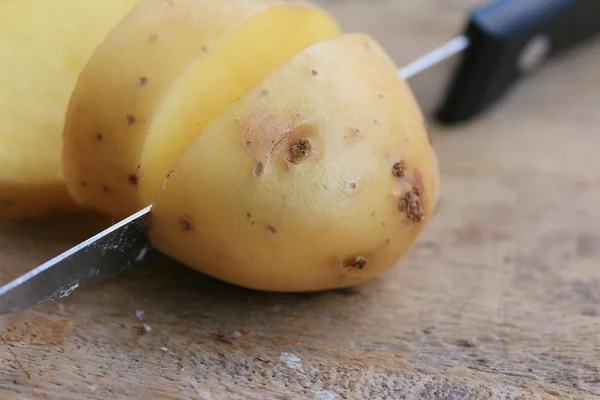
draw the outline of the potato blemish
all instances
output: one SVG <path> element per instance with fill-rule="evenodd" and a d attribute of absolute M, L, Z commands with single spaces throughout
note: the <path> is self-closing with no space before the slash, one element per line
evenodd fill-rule
<path fill-rule="evenodd" d="M 396 177 L 404 177 L 405 173 L 406 166 L 404 162 L 402 161 L 398 161 L 400 162 L 395 163 L 392 168 L 392 174 Z"/>
<path fill-rule="evenodd" d="M 134 185 L 134 186 L 138 184 L 138 178 L 137 174 L 131 174 L 128 178 L 130 184 Z"/>
<path fill-rule="evenodd" d="M 135 124 L 136 122 L 136 117 L 130 114 L 125 117 L 125 121 L 129 127 Z"/>
<path fill-rule="evenodd" d="M 344 264 L 345 267 L 351 269 L 357 269 L 361 270 L 361 269 L 365 268 L 368 262 L 367 258 L 363 256 L 356 256 L 345 261 Z"/>
<path fill-rule="evenodd" d="M 424 213 L 423 206 L 419 195 L 420 193 L 416 187 L 411 190 L 406 192 L 398 201 L 398 208 L 400 212 L 405 213 L 409 221 L 413 223 L 421 222 L 424 218 Z"/>
<path fill-rule="evenodd" d="M 147 84 L 148 80 L 148 78 L 144 76 L 140 76 L 142 77 L 138 78 L 137 83 L 140 86 L 145 86 Z"/>
<path fill-rule="evenodd" d="M 242 122 L 240 132 L 244 146 L 248 152 L 256 161 L 268 165 L 269 159 L 278 153 L 282 140 L 291 132 L 293 125 L 292 118 L 283 114 L 276 113 L 262 112 L 251 117 L 247 120 Z"/>
<path fill-rule="evenodd" d="M 179 223 L 180 229 L 184 232 L 188 232 L 192 230 L 194 226 L 193 219 L 189 216 L 186 215 L 179 218 L 178 225 Z"/>
<path fill-rule="evenodd" d="M 6 207 L 14 206 L 15 205 L 15 201 L 10 199 L 7 199 L 3 198 L 5 199 L 0 199 L 0 205 Z"/>
<path fill-rule="evenodd" d="M 269 225 L 267 227 L 267 233 L 271 235 L 277 234 L 276 233 L 277 231 L 273 226 Z"/>
<path fill-rule="evenodd" d="M 294 141 L 290 144 L 290 155 L 287 160 L 293 164 L 297 164 L 303 159 L 307 157 L 310 153 L 312 146 L 310 140 L 306 138 L 302 138 Z"/>
<path fill-rule="evenodd" d="M 262 162 L 258 162 L 254 167 L 252 171 L 252 175 L 256 178 L 257 178 L 262 175 L 264 167 L 263 163 Z"/>
<path fill-rule="evenodd" d="M 346 190 L 348 193 L 352 193 L 356 192 L 357 188 L 357 183 L 355 182 L 348 182 L 346 185 Z"/>
<path fill-rule="evenodd" d="M 96 139 L 98 142 L 102 142 L 103 140 L 103 135 L 100 133 L 96 133 Z"/>

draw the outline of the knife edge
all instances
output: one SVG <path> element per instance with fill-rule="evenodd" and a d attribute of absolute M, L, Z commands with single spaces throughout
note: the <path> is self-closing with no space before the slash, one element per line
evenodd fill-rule
<path fill-rule="evenodd" d="M 77 289 L 121 274 L 142 260 L 152 247 L 145 233 L 145 223 L 152 206 L 148 206 L 73 247 L 16 278 L 0 287 L 0 314 L 12 313 L 47 301 L 65 297 Z"/>

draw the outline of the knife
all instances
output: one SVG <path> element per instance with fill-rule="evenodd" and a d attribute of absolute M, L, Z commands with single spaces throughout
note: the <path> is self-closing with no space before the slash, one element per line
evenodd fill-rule
<path fill-rule="evenodd" d="M 463 33 L 400 69 L 398 74 L 412 86 L 421 72 L 443 66 L 453 65 L 449 73 L 426 74 L 428 80 L 449 77 L 449 82 L 440 83 L 446 89 L 439 92 L 442 96 L 432 117 L 442 124 L 454 124 L 466 122 L 483 113 L 507 94 L 511 87 L 525 76 L 568 49 L 572 48 L 600 32 L 600 0 L 500 0 L 477 8 L 471 13 Z M 47 301 L 67 296 L 74 290 L 117 276 L 139 264 L 153 247 L 146 235 L 146 219 L 153 207 L 149 206 L 0 287 L 0 314 L 17 312 Z"/>

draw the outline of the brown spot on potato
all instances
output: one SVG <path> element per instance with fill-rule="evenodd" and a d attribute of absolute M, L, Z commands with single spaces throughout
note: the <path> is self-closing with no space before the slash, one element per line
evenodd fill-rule
<path fill-rule="evenodd" d="M 379 99 L 383 99 L 385 97 L 384 94 L 380 93 L 379 92 L 378 97 Z"/>
<path fill-rule="evenodd" d="M 405 173 L 406 166 L 404 162 L 405 161 L 400 161 L 396 163 L 395 163 L 392 168 L 392 174 L 396 177 L 404 177 Z"/>
<path fill-rule="evenodd" d="M 271 235 L 273 235 L 277 233 L 277 231 L 272 225 L 268 225 L 267 228 L 267 233 Z"/>
<path fill-rule="evenodd" d="M 202 45 L 201 48 L 200 48 L 202 52 L 207 52 L 208 49 L 207 48 L 205 45 Z"/>
<path fill-rule="evenodd" d="M 85 187 L 87 186 L 87 182 L 83 180 L 82 180 L 78 183 L 80 183 L 80 186 Z"/>
<path fill-rule="evenodd" d="M 316 69 L 312 69 L 311 71 L 311 75 L 313 76 L 317 76 L 318 75 L 318 71 Z"/>
<path fill-rule="evenodd" d="M 158 33 L 154 33 L 150 35 L 148 39 L 151 42 L 157 42 L 159 38 L 159 34 Z"/>
<path fill-rule="evenodd" d="M 129 127 L 135 124 L 136 122 L 136 117 L 133 115 L 130 114 L 125 117 L 125 121 Z"/>
<path fill-rule="evenodd" d="M 404 213 L 410 222 L 414 223 L 421 222 L 424 218 L 424 212 L 419 193 L 419 191 L 416 187 L 411 190 L 407 191 L 403 196 L 399 198 L 398 203 L 398 208 L 400 212 Z"/>
<path fill-rule="evenodd" d="M 263 97 L 267 96 L 269 94 L 269 90 L 265 88 L 264 88 L 259 91 L 259 95 Z"/>
<path fill-rule="evenodd" d="M 264 167 L 263 163 L 262 162 L 258 162 L 254 167 L 252 171 L 252 175 L 256 178 L 257 178 L 262 175 Z"/>
<path fill-rule="evenodd" d="M 173 169 L 171 170 L 170 170 L 166 177 L 166 178 L 170 178 L 174 171 L 174 169 Z"/>
<path fill-rule="evenodd" d="M 137 83 L 140 86 L 145 86 L 147 84 L 148 80 L 148 78 L 144 76 L 142 76 L 138 78 Z"/>
<path fill-rule="evenodd" d="M 355 136 L 359 136 L 363 133 L 362 132 L 359 128 L 350 128 L 349 131 L 350 135 Z"/>
<path fill-rule="evenodd" d="M 137 174 L 131 174 L 128 178 L 130 184 L 134 185 L 134 186 L 138 184 L 138 178 Z"/>
<path fill-rule="evenodd" d="M 246 215 L 247 219 L 250 219 L 252 216 L 250 212 L 247 212 Z"/>
<path fill-rule="evenodd" d="M 347 268 L 353 269 L 357 269 L 361 270 L 367 266 L 368 261 L 366 257 L 362 256 L 357 256 L 348 259 L 344 262 L 344 266 Z"/>
<path fill-rule="evenodd" d="M 108 186 L 104 185 L 102 187 L 102 191 L 105 193 L 110 193 L 110 188 Z"/>
<path fill-rule="evenodd" d="M 293 126 L 293 118 L 288 114 L 281 114 L 270 112 L 261 112 L 252 116 L 244 121 L 240 121 L 240 134 L 242 139 L 242 143 L 250 142 L 253 146 L 245 148 L 248 152 L 256 161 L 264 164 L 263 167 L 268 166 L 272 158 L 280 151 L 282 142 L 291 131 Z"/>
<path fill-rule="evenodd" d="M 373 123 L 376 125 L 378 125 L 379 121 L 378 123 L 378 120 L 373 120 Z"/>
<path fill-rule="evenodd" d="M 248 140 L 244 142 L 244 147 L 247 148 L 251 146 L 252 142 Z"/>
<path fill-rule="evenodd" d="M 355 182 L 348 182 L 346 185 L 346 191 L 350 193 L 352 193 L 356 192 L 357 188 L 357 183 Z"/>
<path fill-rule="evenodd" d="M 102 142 L 103 140 L 103 135 L 100 133 L 96 133 L 96 139 L 98 142 Z"/>
<path fill-rule="evenodd" d="M 0 201 L 0 205 L 6 207 L 13 206 L 16 204 L 14 200 L 5 198 L 1 198 Z"/>
<path fill-rule="evenodd" d="M 180 227 L 180 229 L 184 232 L 188 232 L 192 230 L 194 226 L 194 222 L 192 217 L 186 215 L 179 218 L 178 223 Z"/>
<path fill-rule="evenodd" d="M 286 159 L 290 162 L 294 164 L 298 164 L 302 160 L 306 158 L 310 154 L 312 147 L 310 140 L 306 138 L 301 138 L 292 142 L 290 145 L 289 154 L 291 155 Z"/>

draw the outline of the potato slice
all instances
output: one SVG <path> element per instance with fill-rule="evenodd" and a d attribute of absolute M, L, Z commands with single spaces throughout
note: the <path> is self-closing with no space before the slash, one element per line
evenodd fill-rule
<path fill-rule="evenodd" d="M 137 0 L 104 0 L 100 1 L 62 0 L 2 0 L 0 6 L 0 219 L 14 219 L 40 217 L 60 211 L 80 211 L 69 195 L 62 177 L 61 148 L 64 114 L 78 75 L 95 48 L 105 36 L 133 6 Z"/>
<path fill-rule="evenodd" d="M 245 91 L 281 62 L 313 42 L 339 34 L 337 23 L 325 12 L 311 5 L 263 0 L 194 1 L 190 0 L 144 0 L 110 35 L 99 47 L 81 76 L 69 107 L 65 132 L 64 164 L 70 192 L 78 202 L 119 218 L 130 214 L 151 203 L 162 181 L 179 155 L 205 125 Z M 139 187 L 143 183 L 147 195 L 140 198 Z M 197 92 L 192 97 L 186 85 L 193 85 Z M 176 118 L 185 118 L 186 124 Z"/>
<path fill-rule="evenodd" d="M 430 144 L 421 112 L 409 88 L 398 75 L 396 67 L 376 42 L 363 34 L 347 34 L 315 44 L 285 62 L 210 123 L 180 158 L 156 198 L 149 219 L 149 235 L 155 246 L 164 253 L 206 274 L 234 284 L 254 289 L 274 291 L 312 291 L 352 286 L 366 281 L 392 267 L 406 253 L 429 219 L 438 196 L 438 172 L 435 154 Z"/>

